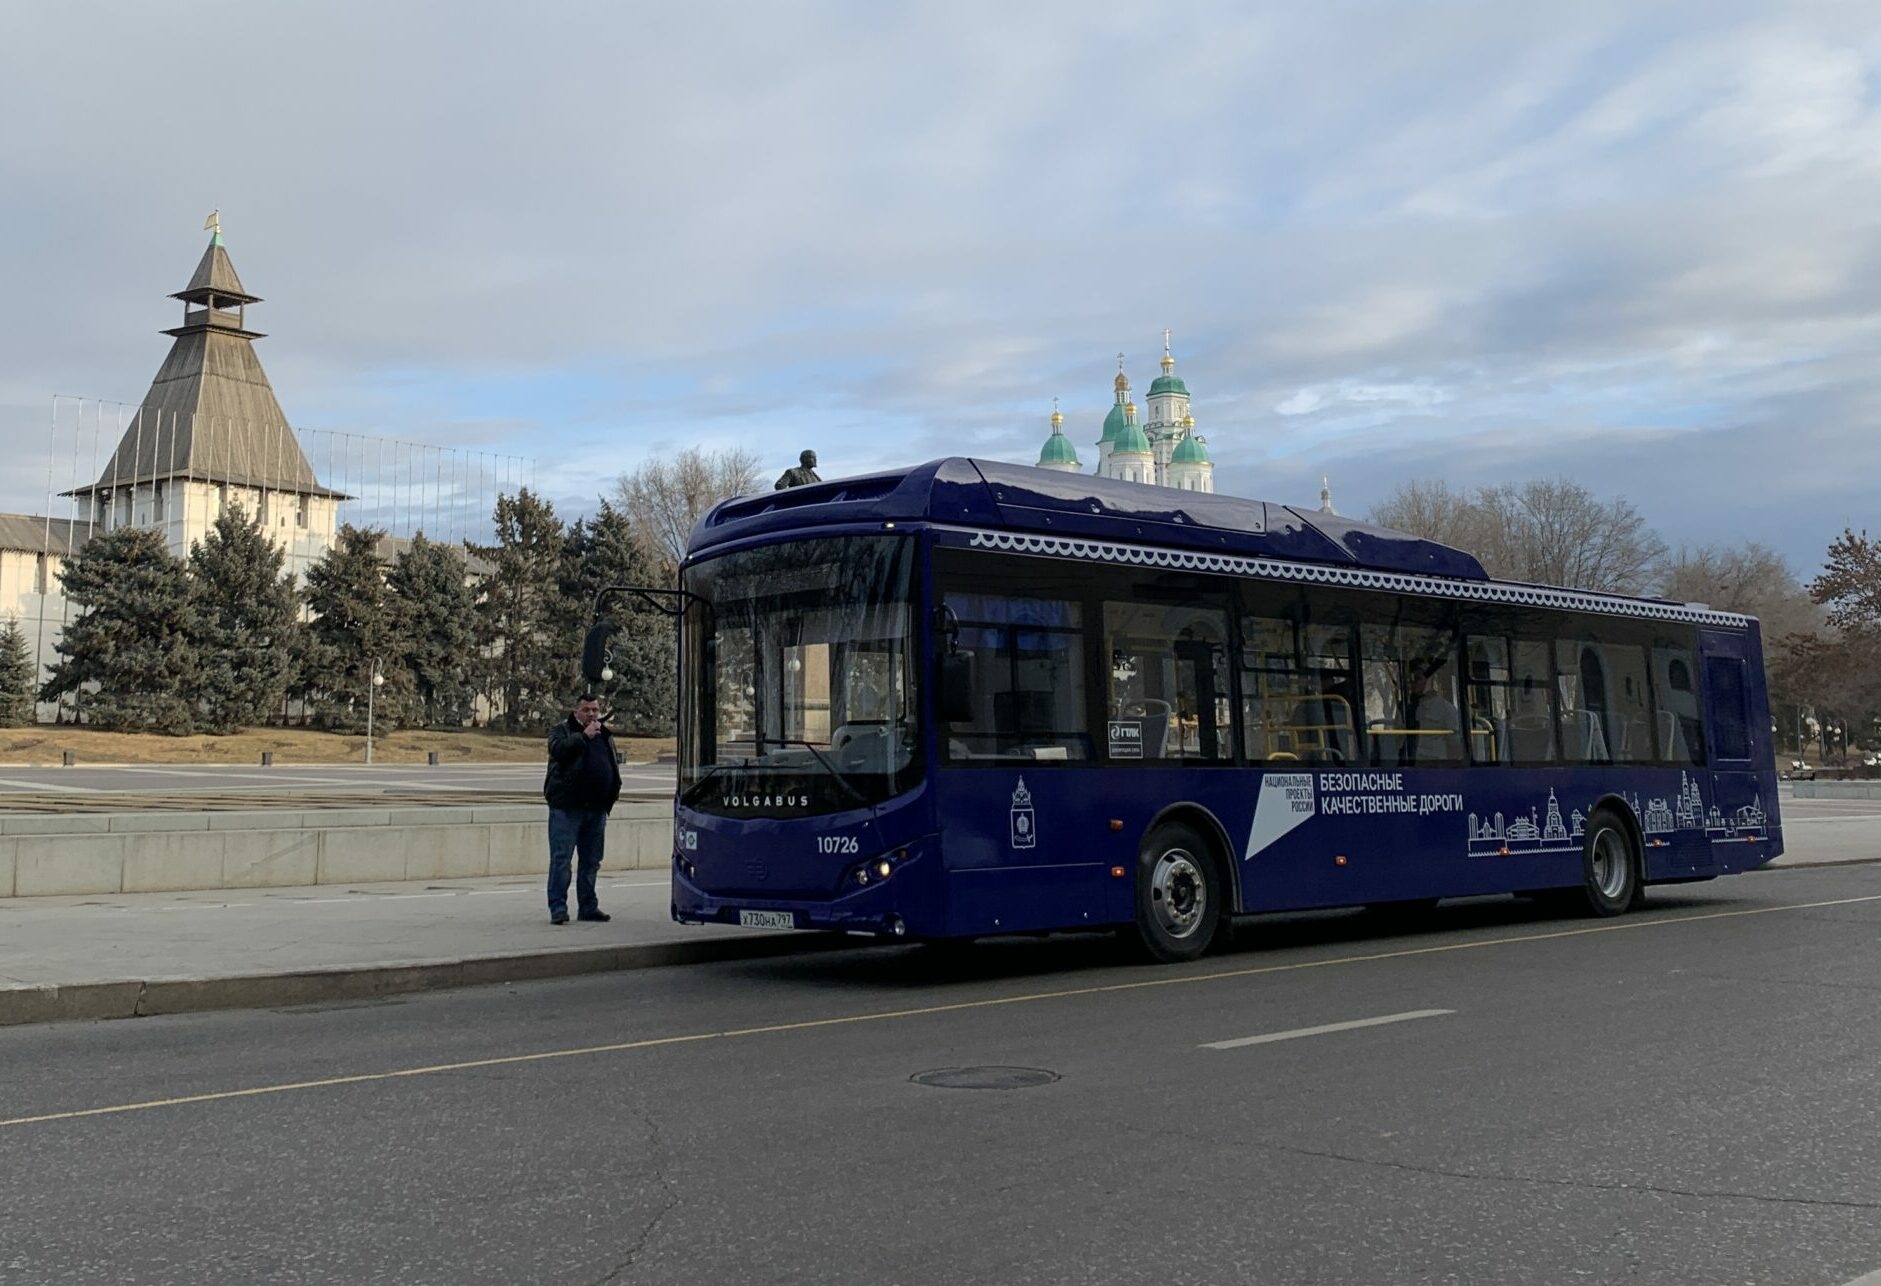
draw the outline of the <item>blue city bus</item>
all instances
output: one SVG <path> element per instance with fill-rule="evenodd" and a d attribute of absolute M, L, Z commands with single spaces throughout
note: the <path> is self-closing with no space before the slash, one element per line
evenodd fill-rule
<path fill-rule="evenodd" d="M 843 931 L 924 940 L 1116 927 L 1163 961 L 1199 957 L 1229 916 L 1354 905 L 1412 907 L 1483 894 L 1535 893 L 1604 917 L 1638 906 L 1646 885 L 1703 880 L 1764 865 L 1783 850 L 1757 621 L 1697 605 L 1489 580 L 1476 558 L 1451 547 L 1315 510 L 954 457 L 913 468 L 728 500 L 693 531 L 679 587 L 681 698 L 671 914 L 681 922 Z"/>

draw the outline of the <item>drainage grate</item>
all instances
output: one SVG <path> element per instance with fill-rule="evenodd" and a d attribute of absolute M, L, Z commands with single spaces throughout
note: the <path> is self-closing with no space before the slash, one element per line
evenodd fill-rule
<path fill-rule="evenodd" d="M 1059 1074 L 1048 1069 L 1005 1066 L 980 1066 L 936 1069 L 915 1074 L 910 1079 L 915 1083 L 936 1088 L 1003 1090 L 1029 1088 L 1049 1084 L 1060 1079 Z"/>

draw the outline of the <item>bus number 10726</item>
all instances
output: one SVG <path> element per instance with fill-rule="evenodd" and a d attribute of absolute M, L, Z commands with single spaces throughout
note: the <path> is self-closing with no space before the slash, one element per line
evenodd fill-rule
<path fill-rule="evenodd" d="M 853 836 L 819 836 L 817 839 L 818 851 L 823 854 L 855 854 L 859 852 L 859 840 Z"/>

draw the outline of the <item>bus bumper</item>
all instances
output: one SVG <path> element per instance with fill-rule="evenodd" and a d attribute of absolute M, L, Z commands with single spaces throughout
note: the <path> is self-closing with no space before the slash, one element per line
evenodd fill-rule
<path fill-rule="evenodd" d="M 912 849 L 909 857 L 893 864 L 892 875 L 828 899 L 766 898 L 744 895 L 715 895 L 698 886 L 679 859 L 673 870 L 671 915 L 677 923 L 796 929 L 864 934 L 893 940 L 939 936 L 944 931 L 938 922 L 937 901 L 925 877 L 938 858 Z M 778 912 L 790 916 L 788 924 L 771 920 Z"/>

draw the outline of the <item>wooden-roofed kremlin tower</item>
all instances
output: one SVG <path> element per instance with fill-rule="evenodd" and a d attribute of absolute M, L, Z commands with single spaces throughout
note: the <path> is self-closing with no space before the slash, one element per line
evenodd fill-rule
<path fill-rule="evenodd" d="M 182 325 L 162 332 L 174 338 L 171 349 L 97 481 L 73 492 L 86 503 L 98 531 L 128 525 L 161 529 L 172 552 L 182 557 L 228 506 L 238 504 L 287 552 L 287 567 L 298 577 L 334 543 L 341 493 L 322 486 L 283 413 L 252 344 L 264 335 L 246 328 L 245 307 L 261 301 L 244 289 L 224 244 L 217 215 L 210 216 L 211 239 L 187 287 L 171 296 L 184 304 Z"/>

